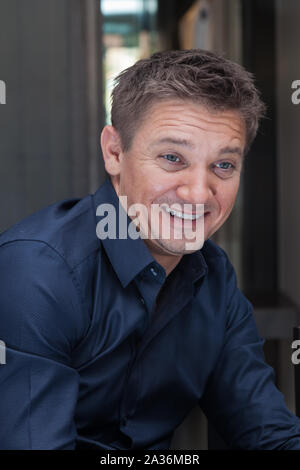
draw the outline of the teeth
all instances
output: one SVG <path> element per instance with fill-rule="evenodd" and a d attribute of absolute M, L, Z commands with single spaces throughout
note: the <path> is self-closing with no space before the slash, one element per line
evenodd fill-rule
<path fill-rule="evenodd" d="M 169 213 L 174 216 L 184 219 L 193 220 L 198 219 L 201 215 L 200 213 L 199 215 L 193 214 L 185 214 L 181 212 L 176 211 L 173 209 L 167 208 L 169 207 L 164 207 L 164 208 L 168 214 Z"/>

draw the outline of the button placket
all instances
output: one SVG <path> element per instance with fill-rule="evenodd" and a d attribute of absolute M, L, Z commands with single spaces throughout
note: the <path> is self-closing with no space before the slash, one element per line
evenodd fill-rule
<path fill-rule="evenodd" d="M 134 353 L 129 367 L 124 390 L 124 393 L 122 397 L 121 412 L 121 416 L 120 423 L 122 427 L 127 426 L 128 420 L 134 414 L 138 397 L 139 377 L 139 373 L 137 361 L 138 349 L 137 345 L 135 343 L 134 348 Z"/>

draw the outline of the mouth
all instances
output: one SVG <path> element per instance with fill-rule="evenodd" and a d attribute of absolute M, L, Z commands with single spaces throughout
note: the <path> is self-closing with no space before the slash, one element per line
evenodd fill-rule
<path fill-rule="evenodd" d="M 208 213 L 209 212 L 203 213 L 205 214 L 201 213 L 197 214 L 198 213 L 188 213 L 177 211 L 168 207 L 164 206 L 162 206 L 165 211 L 169 214 L 174 217 L 177 217 L 184 220 L 196 220 L 200 218 L 202 216 Z"/>

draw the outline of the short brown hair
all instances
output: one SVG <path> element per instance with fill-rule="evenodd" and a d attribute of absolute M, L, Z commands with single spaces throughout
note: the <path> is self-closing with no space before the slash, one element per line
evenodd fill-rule
<path fill-rule="evenodd" d="M 197 102 L 214 111 L 235 110 L 240 112 L 245 121 L 246 129 L 246 151 L 248 150 L 256 134 L 260 120 L 264 113 L 265 107 L 254 84 L 253 75 L 245 70 L 242 66 L 214 53 L 198 49 L 190 50 L 175 50 L 154 53 L 151 57 L 137 61 L 134 65 L 124 70 L 116 77 L 112 97 L 111 122 L 120 135 L 123 151 L 129 150 L 134 136 L 147 111 L 152 104 L 165 100 L 177 98 Z"/>

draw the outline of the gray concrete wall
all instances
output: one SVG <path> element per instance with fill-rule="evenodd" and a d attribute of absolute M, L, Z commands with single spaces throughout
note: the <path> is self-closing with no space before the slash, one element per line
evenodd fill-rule
<path fill-rule="evenodd" d="M 278 158 L 279 218 L 278 232 L 279 236 L 279 244 L 278 248 L 279 258 L 279 284 L 280 290 L 289 296 L 300 307 L 300 185 L 299 181 L 300 173 L 300 105 L 294 105 L 291 100 L 292 91 L 291 86 L 292 81 L 300 78 L 300 50 L 299 46 L 300 32 L 299 26 L 300 22 L 300 2 L 296 0 L 277 0 L 277 95 L 278 115 L 277 132 Z"/>
<path fill-rule="evenodd" d="M 101 56 L 86 33 L 92 31 L 98 36 L 99 32 L 95 26 L 100 18 L 99 2 L 95 0 L 84 2 L 77 0 L 0 0 L 0 79 L 6 82 L 6 104 L 0 106 L 0 232 L 18 220 L 50 203 L 69 197 L 81 197 L 89 192 L 91 175 L 90 169 L 93 165 L 93 177 L 98 174 L 100 183 L 103 179 L 103 171 L 99 147 L 99 164 L 94 164 L 98 143 L 95 127 L 101 132 Z M 99 95 L 94 97 L 97 104 L 96 111 L 90 109 L 89 88 L 91 80 L 99 85 Z M 87 21 L 94 21 L 94 28 L 88 28 Z M 91 62 L 97 63 L 97 67 L 90 67 Z M 93 125 L 88 118 L 92 115 L 94 119 Z M 91 18 L 91 6 L 94 11 Z M 99 45 L 102 40 L 99 34 Z"/>

